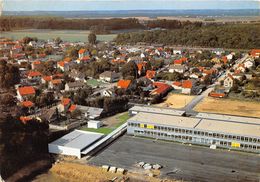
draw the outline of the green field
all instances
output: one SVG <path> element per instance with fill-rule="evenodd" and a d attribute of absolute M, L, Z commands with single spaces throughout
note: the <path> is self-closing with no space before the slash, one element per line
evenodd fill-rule
<path fill-rule="evenodd" d="M 81 129 L 81 130 L 86 131 L 94 132 L 101 133 L 106 135 L 112 132 L 114 130 L 111 128 L 106 128 L 102 127 L 98 129 L 84 127 L 82 128 Z"/>
<path fill-rule="evenodd" d="M 37 37 L 38 39 L 49 40 L 53 39 L 54 38 L 60 37 L 62 40 L 72 42 L 79 42 L 77 41 L 87 42 L 88 40 L 88 36 L 90 32 L 91 31 L 75 30 L 44 30 L 32 29 L 28 29 L 26 30 L 19 30 L 8 32 L 4 32 L 0 34 L 0 37 L 4 37 L 13 39 L 15 40 L 22 39 L 22 38 L 27 36 L 32 37 Z M 105 35 L 97 35 L 97 40 L 102 41 L 112 41 L 116 36 L 116 34 L 107 34 Z"/>

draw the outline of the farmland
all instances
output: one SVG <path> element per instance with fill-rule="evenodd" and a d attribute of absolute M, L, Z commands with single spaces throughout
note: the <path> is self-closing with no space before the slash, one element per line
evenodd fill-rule
<path fill-rule="evenodd" d="M 14 31 L 6 32 L 1 33 L 1 36 L 13 39 L 22 39 L 22 38 L 27 36 L 32 37 L 36 37 L 39 39 L 48 40 L 53 39 L 59 37 L 64 41 L 75 42 L 80 41 L 87 42 L 88 40 L 88 35 L 90 32 L 91 31 L 77 30 L 45 30 L 28 29 L 24 30 L 18 30 Z M 116 36 L 116 34 L 106 34 L 104 35 L 97 35 L 97 40 L 102 41 L 112 41 Z"/>

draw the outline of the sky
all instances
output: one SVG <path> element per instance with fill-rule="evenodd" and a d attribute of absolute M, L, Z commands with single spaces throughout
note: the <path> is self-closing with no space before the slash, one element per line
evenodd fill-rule
<path fill-rule="evenodd" d="M 63 11 L 76 10 L 74 11 L 83 10 L 87 10 L 91 11 L 96 10 L 178 10 L 182 9 L 186 10 L 193 9 L 260 9 L 260 0 L 0 0 L 4 2 L 4 11 L 35 11 L 39 10 L 44 11 Z"/>

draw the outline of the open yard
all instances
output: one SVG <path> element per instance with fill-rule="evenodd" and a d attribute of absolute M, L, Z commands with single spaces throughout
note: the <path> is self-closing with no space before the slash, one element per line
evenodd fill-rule
<path fill-rule="evenodd" d="M 124 175 L 122 174 L 107 172 L 103 171 L 101 167 L 97 167 L 84 164 L 73 163 L 69 162 L 63 162 L 56 164 L 50 169 L 49 173 L 39 176 L 33 181 L 37 182 L 41 182 L 46 181 L 52 182 L 67 181 L 74 182 L 72 181 L 79 182 L 77 181 L 101 182 L 108 181 L 112 180 L 116 182 L 122 181 L 122 179 L 129 179 L 126 181 L 133 182 L 159 182 L 162 180 L 161 179 L 154 177 L 150 177 L 143 175 L 142 175 L 135 173 L 128 173 Z M 174 182 L 174 180 L 166 180 L 169 182 Z"/>
<path fill-rule="evenodd" d="M 88 40 L 88 36 L 90 32 L 91 31 L 77 30 L 49 30 L 33 29 L 30 29 L 26 30 L 18 30 L 9 32 L 5 32 L 1 33 L 1 36 L 13 39 L 21 39 L 26 36 L 32 37 L 36 37 L 39 39 L 47 40 L 59 37 L 63 40 L 65 41 L 74 42 L 80 41 L 87 42 Z M 97 40 L 104 41 L 112 41 L 116 36 L 116 34 L 107 34 L 105 35 L 97 35 Z"/>
<path fill-rule="evenodd" d="M 98 129 L 89 128 L 85 127 L 83 127 L 80 129 L 86 131 L 102 133 L 106 135 L 110 133 L 117 128 L 126 122 L 129 118 L 128 112 L 123 112 L 125 113 L 120 113 L 114 116 L 109 117 L 102 120 L 104 126 Z"/>
<path fill-rule="evenodd" d="M 96 79 L 89 79 L 85 82 L 87 82 L 87 84 L 93 88 L 95 88 L 99 86 L 99 87 L 108 84 L 106 83 L 105 83 Z"/>
<path fill-rule="evenodd" d="M 208 112 L 213 113 L 226 114 L 243 116 L 256 117 L 260 117 L 260 103 L 254 102 L 245 101 L 237 100 L 225 99 L 205 98 L 204 100 L 195 107 L 195 111 L 202 112 Z"/>
<path fill-rule="evenodd" d="M 159 104 L 156 106 L 167 107 L 178 109 L 185 107 L 194 97 L 194 96 L 178 94 L 172 94 L 168 96 L 165 102 Z"/>

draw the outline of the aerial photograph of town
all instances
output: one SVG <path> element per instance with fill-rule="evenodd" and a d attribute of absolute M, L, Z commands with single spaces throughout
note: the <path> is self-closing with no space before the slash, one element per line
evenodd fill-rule
<path fill-rule="evenodd" d="M 260 182 L 260 0 L 0 0 L 0 182 L 231 182 Z"/>

